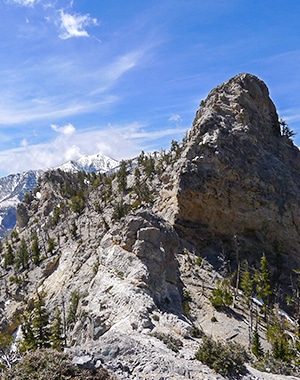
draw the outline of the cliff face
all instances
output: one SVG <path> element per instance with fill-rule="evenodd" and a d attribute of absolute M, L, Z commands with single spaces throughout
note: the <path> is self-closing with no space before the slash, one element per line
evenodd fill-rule
<path fill-rule="evenodd" d="M 163 211 L 175 225 L 182 235 L 191 239 L 203 248 L 218 244 L 233 249 L 233 243 L 238 239 L 241 248 L 248 258 L 255 258 L 263 252 L 286 254 L 294 266 L 298 260 L 300 245 L 299 235 L 300 221 L 300 152 L 287 137 L 281 134 L 277 113 L 266 86 L 262 81 L 250 74 L 241 74 L 212 90 L 197 112 L 189 137 L 176 168 L 178 175 L 168 196 L 164 200 L 166 204 L 173 204 L 177 207 L 170 212 Z"/>

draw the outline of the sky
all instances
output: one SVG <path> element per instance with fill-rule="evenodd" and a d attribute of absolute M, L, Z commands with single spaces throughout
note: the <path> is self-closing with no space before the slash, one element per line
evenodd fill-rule
<path fill-rule="evenodd" d="M 296 134 L 293 141 L 300 146 L 300 0 L 294 0 L 221 0 L 151 0 L 0 0 L 0 177 L 13 173 L 56 166 L 81 156 L 99 153 L 119 160 L 133 157 L 140 153 L 169 148 L 172 139 L 180 141 L 192 124 L 196 111 L 211 89 L 239 73 L 248 72 L 260 77 L 267 85 L 280 117 L 284 119 Z"/>

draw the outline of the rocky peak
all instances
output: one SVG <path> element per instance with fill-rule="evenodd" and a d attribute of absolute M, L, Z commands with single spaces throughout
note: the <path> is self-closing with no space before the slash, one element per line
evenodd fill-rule
<path fill-rule="evenodd" d="M 241 249 L 245 256 L 255 260 L 264 251 L 274 258 L 278 252 L 288 258 L 285 262 L 298 263 L 298 253 L 300 249 L 298 234 L 300 227 L 300 154 L 298 149 L 287 136 L 281 135 L 277 112 L 264 82 L 251 74 L 240 74 L 212 90 L 197 112 L 189 137 L 183 147 L 181 157 L 169 173 L 169 182 L 165 184 L 162 194 L 163 201 L 159 210 L 180 231 L 182 236 L 187 237 L 204 250 L 210 251 L 212 246 L 218 246 L 217 250 L 234 251 L 235 237 L 239 240 Z M 216 247 L 212 251 L 216 257 Z"/>
<path fill-rule="evenodd" d="M 274 104 L 270 98 L 268 89 L 264 82 L 255 76 L 250 74 L 239 74 L 226 82 L 218 86 L 209 93 L 206 100 L 201 102 L 201 107 L 197 112 L 193 125 L 191 135 L 204 137 L 207 133 L 211 136 L 221 133 L 234 135 L 246 133 L 252 135 L 259 141 L 270 141 L 275 136 L 280 136 L 280 129 L 277 112 Z"/>

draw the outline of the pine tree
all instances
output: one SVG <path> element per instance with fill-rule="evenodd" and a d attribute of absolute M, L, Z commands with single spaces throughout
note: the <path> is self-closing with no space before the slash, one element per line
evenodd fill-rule
<path fill-rule="evenodd" d="M 21 244 L 17 252 L 16 258 L 15 260 L 15 264 L 18 269 L 22 268 L 23 269 L 27 268 L 28 267 L 29 257 L 29 253 L 27 247 L 26 241 L 25 241 L 24 237 L 22 237 L 21 242 Z"/>
<path fill-rule="evenodd" d="M 79 302 L 81 297 L 80 293 L 76 290 L 71 293 L 69 312 L 68 310 L 67 323 L 68 326 L 75 324 L 76 320 L 76 315 Z"/>
<path fill-rule="evenodd" d="M 55 240 L 54 238 L 49 238 L 48 240 L 48 244 L 47 253 L 48 253 L 52 254 L 56 245 Z"/>
<path fill-rule="evenodd" d="M 120 168 L 117 174 L 118 191 L 123 193 L 126 189 L 127 185 L 127 180 L 126 165 L 125 161 L 122 160 L 120 166 Z"/>
<path fill-rule="evenodd" d="M 141 175 L 140 171 L 138 167 L 136 167 L 134 173 L 134 184 L 133 189 L 136 194 L 137 194 L 138 198 L 138 202 L 141 203 L 141 196 L 140 192 L 141 182 Z"/>
<path fill-rule="evenodd" d="M 4 267 L 6 270 L 9 266 L 14 264 L 14 259 L 13 250 L 11 244 L 6 239 L 6 248 L 4 256 Z"/>
<path fill-rule="evenodd" d="M 284 136 L 288 137 L 290 140 L 296 134 L 287 124 L 285 120 L 281 119 L 280 118 L 279 122 L 281 129 L 281 135 Z"/>
<path fill-rule="evenodd" d="M 244 294 L 244 297 L 247 302 L 248 307 L 250 303 L 250 297 L 252 296 L 253 292 L 253 282 L 252 277 L 248 268 L 248 265 L 242 276 L 241 281 L 241 288 Z"/>
<path fill-rule="evenodd" d="M 212 296 L 211 294 L 210 300 L 213 306 L 217 309 L 224 309 L 232 304 L 233 300 L 233 298 L 232 294 L 228 280 L 224 279 L 222 281 L 218 280 L 216 288 L 212 291 Z"/>
<path fill-rule="evenodd" d="M 272 294 L 271 282 L 270 273 L 268 266 L 268 262 L 266 257 L 264 254 L 261 258 L 260 263 L 260 267 L 259 271 L 256 271 L 254 276 L 254 280 L 256 284 L 256 292 L 258 297 L 263 300 L 265 306 L 268 306 L 270 301 L 270 297 Z"/>
<path fill-rule="evenodd" d="M 175 140 L 173 139 L 171 142 L 170 152 L 172 156 L 175 160 L 179 158 L 181 150 L 180 147 L 179 143 Z"/>
<path fill-rule="evenodd" d="M 77 195 L 72 196 L 70 201 L 71 205 L 71 210 L 78 214 L 81 214 L 85 206 L 85 200 L 83 195 L 78 192 Z"/>
<path fill-rule="evenodd" d="M 35 235 L 32 244 L 31 249 L 33 253 L 33 261 L 36 266 L 39 263 L 40 259 L 40 249 L 39 247 L 37 235 Z"/>
<path fill-rule="evenodd" d="M 254 331 L 252 343 L 252 353 L 257 357 L 255 358 L 260 358 L 264 355 L 263 348 L 262 348 L 257 326 L 256 327 Z"/>
<path fill-rule="evenodd" d="M 23 338 L 22 342 L 19 344 L 19 348 L 20 352 L 23 352 L 37 349 L 37 347 L 32 326 L 32 315 L 29 311 L 23 315 L 23 321 L 21 327 Z"/>
<path fill-rule="evenodd" d="M 35 341 L 36 347 L 39 348 L 45 348 L 50 347 L 50 337 L 49 320 L 49 316 L 45 306 L 45 300 L 43 294 L 38 294 L 32 314 L 32 329 Z"/>
<path fill-rule="evenodd" d="M 152 176 L 155 171 L 155 161 L 153 157 L 152 156 L 146 157 L 148 156 L 145 156 L 143 162 L 143 170 L 145 174 L 148 178 Z"/>
<path fill-rule="evenodd" d="M 50 339 L 52 347 L 53 348 L 59 351 L 62 351 L 65 344 L 64 343 L 65 341 L 63 327 L 60 308 L 59 310 L 58 306 L 55 310 L 55 314 L 51 329 L 51 334 Z"/>

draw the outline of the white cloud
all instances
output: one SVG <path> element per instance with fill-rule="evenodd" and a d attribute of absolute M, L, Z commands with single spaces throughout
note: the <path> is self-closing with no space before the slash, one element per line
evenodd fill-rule
<path fill-rule="evenodd" d="M 54 167 L 59 165 L 67 161 L 79 158 L 82 155 L 88 155 L 98 153 L 117 159 L 131 158 L 139 154 L 142 150 L 149 151 L 152 143 L 156 140 L 184 133 L 183 129 L 162 129 L 155 132 L 146 130 L 146 125 L 135 122 L 127 125 L 118 125 L 98 126 L 89 130 L 79 131 L 70 123 L 62 127 L 51 125 L 52 130 L 59 134 L 54 139 L 46 143 L 42 144 L 31 145 L 27 143 L 17 148 L 4 151 L 0 151 L 0 175 L 21 172 L 31 169 L 38 169 Z M 160 149 L 161 145 L 158 147 L 153 149 Z"/>
<path fill-rule="evenodd" d="M 169 119 L 169 121 L 173 122 L 180 123 L 182 120 L 181 116 L 178 114 L 173 114 Z"/>
<path fill-rule="evenodd" d="M 22 140 L 20 144 L 20 146 L 25 147 L 29 144 L 28 143 L 26 139 L 25 138 L 23 139 Z"/>
<path fill-rule="evenodd" d="M 9 0 L 10 3 L 13 3 L 18 4 L 22 6 L 27 6 L 31 7 L 39 2 L 41 0 Z"/>
<path fill-rule="evenodd" d="M 97 25 L 97 19 L 89 17 L 91 15 L 73 15 L 65 13 L 61 9 L 60 14 L 60 22 L 61 22 L 60 26 L 62 33 L 58 36 L 62 39 L 68 39 L 74 37 L 89 37 L 89 35 L 85 28 L 92 25 Z"/>
<path fill-rule="evenodd" d="M 51 128 L 56 132 L 60 133 L 66 136 L 70 136 L 74 134 L 76 130 L 74 126 L 70 123 L 62 127 L 58 127 L 57 125 L 51 124 Z"/>

